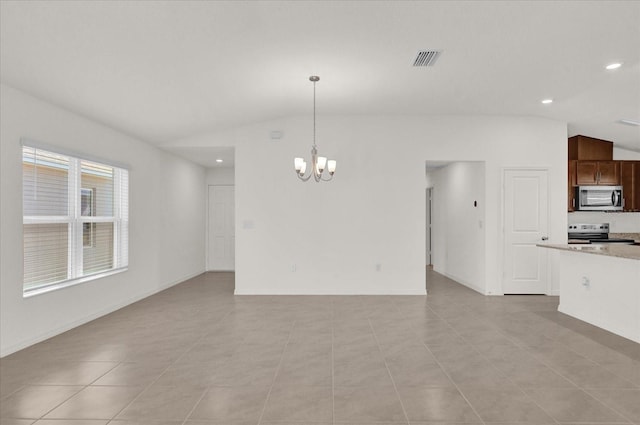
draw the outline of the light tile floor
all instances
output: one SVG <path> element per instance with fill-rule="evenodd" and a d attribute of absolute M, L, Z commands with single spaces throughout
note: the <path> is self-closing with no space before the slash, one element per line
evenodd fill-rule
<path fill-rule="evenodd" d="M 431 271 L 426 272 L 429 296 L 233 296 L 233 273 L 208 273 L 1 360 L 0 413 L 2 424 L 148 425 L 341 424 L 514 423 L 546 424 L 565 423 L 640 423 L 640 345 L 557 313 L 557 297 L 531 296 L 484 297 Z"/>

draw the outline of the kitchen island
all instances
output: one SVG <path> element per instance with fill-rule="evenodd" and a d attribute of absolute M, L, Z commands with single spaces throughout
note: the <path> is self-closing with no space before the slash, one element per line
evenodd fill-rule
<path fill-rule="evenodd" d="M 540 244 L 540 247 L 560 250 L 560 296 L 559 311 L 634 341 L 640 343 L 640 245 L 604 244 L 568 245 Z"/>

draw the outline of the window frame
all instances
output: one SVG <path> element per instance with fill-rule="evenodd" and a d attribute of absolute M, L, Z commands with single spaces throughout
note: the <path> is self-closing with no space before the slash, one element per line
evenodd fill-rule
<path fill-rule="evenodd" d="M 67 157 L 69 161 L 67 203 L 68 201 L 67 216 L 56 216 L 24 215 L 23 209 L 23 226 L 27 224 L 68 224 L 67 259 L 67 278 L 59 281 L 31 285 L 27 288 L 25 284 L 23 272 L 23 298 L 45 293 L 123 272 L 128 270 L 129 178 L 129 168 L 100 159 L 92 158 L 56 148 L 26 139 L 21 139 L 22 153 L 21 163 L 24 164 L 24 148 L 46 151 Z M 91 246 L 84 245 L 84 224 L 89 224 L 93 230 L 97 223 L 113 223 L 113 263 L 111 268 L 92 273 L 83 274 L 83 251 Z M 81 166 L 84 160 L 113 168 L 113 216 L 96 216 L 96 194 L 94 188 L 83 188 Z M 92 190 L 91 205 L 91 216 L 82 216 L 82 198 L 84 190 Z M 122 238 L 123 228 L 128 233 Z M 24 185 L 21 192 L 24 194 Z M 127 192 L 122 194 L 121 189 Z M 91 240 L 93 246 L 93 234 Z"/>
<path fill-rule="evenodd" d="M 81 217 L 91 217 L 95 216 L 96 210 L 96 188 L 87 188 L 81 187 Z M 96 228 L 96 224 L 87 221 L 83 221 L 83 248 L 94 248 L 96 245 L 95 236 Z M 88 193 L 88 216 L 83 209 L 83 205 L 85 193 Z M 89 236 L 87 241 L 85 239 L 85 232 L 88 231 Z"/>

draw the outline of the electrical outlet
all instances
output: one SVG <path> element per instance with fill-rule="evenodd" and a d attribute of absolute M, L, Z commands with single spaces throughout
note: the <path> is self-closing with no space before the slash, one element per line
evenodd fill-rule
<path fill-rule="evenodd" d="M 296 272 L 297 270 L 297 264 L 294 263 L 291 268 L 292 273 L 293 272 Z"/>

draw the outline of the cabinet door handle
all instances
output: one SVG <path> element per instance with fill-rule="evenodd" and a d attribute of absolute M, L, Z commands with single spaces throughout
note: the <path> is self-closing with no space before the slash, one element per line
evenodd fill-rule
<path fill-rule="evenodd" d="M 572 207 L 575 208 L 576 201 L 574 197 L 572 200 Z"/>

